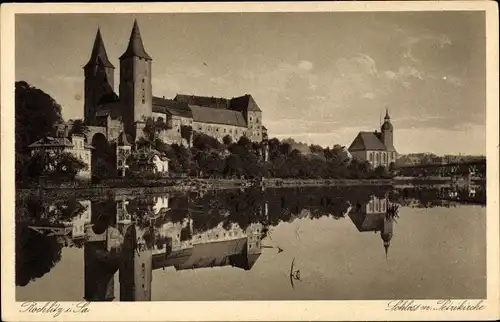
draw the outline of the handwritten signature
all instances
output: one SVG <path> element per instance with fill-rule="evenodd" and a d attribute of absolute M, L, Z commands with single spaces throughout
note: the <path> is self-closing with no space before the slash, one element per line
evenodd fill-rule
<path fill-rule="evenodd" d="M 386 311 L 477 311 L 485 309 L 484 300 L 478 300 L 474 301 L 468 300 L 440 300 L 433 304 L 422 304 L 417 301 L 413 300 L 397 300 L 393 301 L 390 301 L 387 306 Z"/>
<path fill-rule="evenodd" d="M 49 302 L 43 303 L 30 301 L 28 302 L 23 302 L 19 310 L 21 312 L 43 314 L 50 314 L 54 317 L 58 316 L 62 313 L 86 313 L 90 312 L 89 302 L 67 303 L 62 304 L 58 302 Z"/>

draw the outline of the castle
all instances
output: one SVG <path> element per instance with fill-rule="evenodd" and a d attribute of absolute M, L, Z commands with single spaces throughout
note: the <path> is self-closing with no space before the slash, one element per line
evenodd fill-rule
<path fill-rule="evenodd" d="M 92 142 L 95 135 L 100 133 L 110 142 L 115 141 L 123 131 L 134 143 L 142 136 L 147 118 L 166 123 L 166 129 L 161 131 L 160 138 L 167 144 L 182 143 L 182 126 L 190 126 L 194 132 L 200 132 L 221 140 L 227 135 L 236 142 L 240 137 L 245 136 L 253 142 L 261 142 L 266 130 L 262 123 L 262 112 L 251 95 L 246 95 L 230 99 L 187 95 L 177 95 L 173 100 L 162 97 L 154 97 L 152 93 L 152 58 L 145 50 L 137 21 L 134 22 L 128 45 L 124 53 L 119 57 L 120 63 L 119 96 L 114 91 L 114 76 L 115 68 L 108 58 L 100 29 L 97 32 L 90 59 L 84 67 L 84 121 L 89 127 L 88 141 Z"/>

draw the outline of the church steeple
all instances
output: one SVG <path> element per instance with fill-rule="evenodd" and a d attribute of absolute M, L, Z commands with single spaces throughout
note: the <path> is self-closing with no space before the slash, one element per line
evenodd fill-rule
<path fill-rule="evenodd" d="M 390 244 L 390 242 L 384 242 L 384 245 L 386 258 L 387 260 L 388 255 L 388 251 Z"/>
<path fill-rule="evenodd" d="M 388 112 L 388 108 L 386 108 L 386 114 L 384 118 L 384 121 L 389 121 L 390 123 L 390 117 Z"/>
<path fill-rule="evenodd" d="M 115 68 L 110 61 L 107 54 L 100 30 L 100 28 L 98 28 L 93 47 L 92 51 L 91 56 L 88 62 L 84 67 L 85 69 L 89 67 L 102 64 L 101 65 L 105 67 L 114 69 Z"/>
<path fill-rule="evenodd" d="M 142 39 L 137 20 L 134 20 L 133 28 L 129 39 L 129 43 L 127 48 L 123 55 L 120 58 L 120 60 L 125 58 L 136 57 L 142 58 L 148 60 L 153 60 L 146 52 L 143 44 Z"/>

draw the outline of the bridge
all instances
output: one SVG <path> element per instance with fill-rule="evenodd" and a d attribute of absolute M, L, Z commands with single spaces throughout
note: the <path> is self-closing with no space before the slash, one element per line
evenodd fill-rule
<path fill-rule="evenodd" d="M 424 164 L 400 166 L 396 171 L 400 176 L 415 177 L 450 177 L 452 178 L 470 176 L 476 178 L 486 178 L 486 159 L 477 160 L 466 162 L 460 162 L 441 164 Z"/>

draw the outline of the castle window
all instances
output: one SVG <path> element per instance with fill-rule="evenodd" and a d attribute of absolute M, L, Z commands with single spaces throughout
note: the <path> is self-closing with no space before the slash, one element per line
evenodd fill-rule
<path fill-rule="evenodd" d="M 369 153 L 369 160 L 372 161 L 373 161 L 373 153 Z"/>
<path fill-rule="evenodd" d="M 250 115 L 250 121 L 252 121 L 252 117 Z"/>

